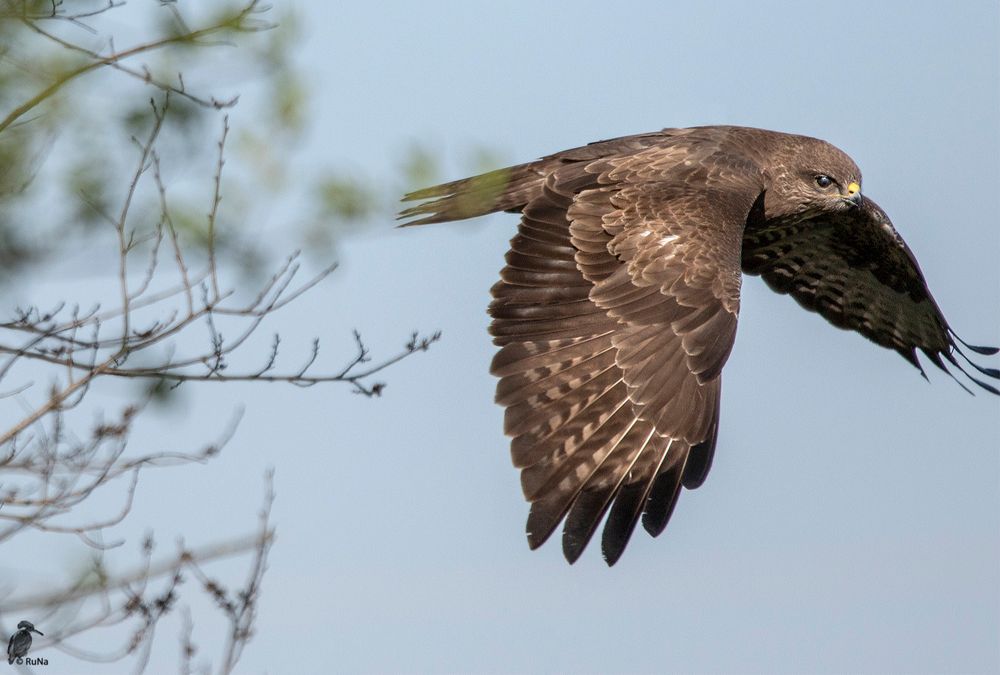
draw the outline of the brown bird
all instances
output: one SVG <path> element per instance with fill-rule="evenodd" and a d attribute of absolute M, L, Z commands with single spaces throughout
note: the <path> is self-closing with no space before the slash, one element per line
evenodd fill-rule
<path fill-rule="evenodd" d="M 771 288 L 792 297 L 839 328 L 855 330 L 877 344 L 894 350 L 923 372 L 917 351 L 947 373 L 949 364 L 982 388 L 997 395 L 995 387 L 969 374 L 968 365 L 989 378 L 1000 378 L 1000 370 L 975 365 L 958 347 L 989 356 L 998 349 L 968 345 L 955 335 L 931 295 L 914 256 L 877 204 L 861 194 L 862 172 L 844 152 L 819 139 L 751 128 L 711 126 L 661 131 L 598 142 L 524 164 L 410 193 L 403 200 L 427 200 L 400 213 L 412 225 L 460 220 L 502 210 L 523 214 L 489 306 L 497 352 L 490 370 L 499 378 L 496 401 L 506 407 L 505 432 L 512 437 L 511 454 L 531 506 L 526 528 L 530 548 L 537 548 L 564 521 L 562 544 L 568 562 L 576 561 L 606 515 L 601 549 L 609 566 L 619 559 L 641 515 L 644 527 L 654 538 L 665 529 L 682 487 L 694 489 L 703 483 L 711 466 L 718 434 L 721 373 L 735 340 L 742 273 L 762 276 Z"/>

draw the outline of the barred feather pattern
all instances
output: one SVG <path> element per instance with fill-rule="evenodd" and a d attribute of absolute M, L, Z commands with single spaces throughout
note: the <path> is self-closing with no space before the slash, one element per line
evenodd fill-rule
<path fill-rule="evenodd" d="M 877 344 L 895 350 L 923 372 L 917 351 L 954 377 L 955 369 L 986 391 L 1000 393 L 995 386 L 970 374 L 968 367 L 990 379 L 1000 379 L 1000 370 L 973 363 L 959 346 L 981 355 L 996 355 L 997 349 L 966 344 L 951 330 L 928 288 L 915 258 L 884 212 L 860 192 L 861 172 L 846 154 L 822 140 L 751 128 L 721 126 L 674 129 L 601 141 L 509 168 L 413 192 L 403 199 L 420 201 L 401 213 L 405 226 L 459 220 L 498 211 L 520 212 L 522 216 L 490 303 L 491 333 L 499 349 L 490 368 L 498 380 L 496 400 L 505 407 L 504 431 L 512 437 L 511 456 L 530 507 L 527 525 L 528 545 L 538 547 L 563 523 L 562 549 L 569 562 L 577 560 L 602 523 L 601 549 L 608 564 L 617 562 L 640 519 L 648 533 L 657 537 L 668 523 L 682 489 L 703 485 L 711 467 L 718 437 L 722 371 L 735 339 L 742 272 L 761 276 L 772 289 L 787 294 L 837 327 L 854 330 Z"/>
<path fill-rule="evenodd" d="M 682 293 L 693 289 L 676 278 L 677 290 L 661 288 L 668 280 L 636 286 L 632 278 L 649 260 L 636 261 L 630 272 L 627 227 L 619 226 L 640 195 L 596 187 L 580 191 L 582 185 L 600 185 L 600 167 L 573 167 L 549 175 L 539 195 L 526 205 L 490 307 L 494 339 L 501 347 L 491 369 L 499 378 L 496 401 L 506 406 L 505 431 L 512 436 L 512 462 L 521 469 L 522 491 L 532 504 L 526 528 L 530 547 L 540 546 L 563 521 L 563 552 L 571 563 L 578 558 L 606 516 L 601 551 L 611 565 L 620 557 L 641 516 L 646 530 L 655 535 L 663 532 L 680 492 L 691 448 L 717 433 L 719 388 L 718 368 L 702 382 L 690 366 L 705 350 L 685 348 L 683 336 L 671 327 L 672 321 L 695 330 L 719 313 L 736 318 L 713 293 L 713 279 L 693 302 Z M 738 294 L 738 246 L 728 258 Z M 632 291 L 638 291 L 636 302 L 617 302 Z M 698 312 L 706 297 L 714 311 Z M 721 363 L 728 354 L 728 345 L 714 358 Z M 683 262 L 669 273 L 683 277 Z M 726 301 L 732 308 L 739 302 L 726 295 Z"/>

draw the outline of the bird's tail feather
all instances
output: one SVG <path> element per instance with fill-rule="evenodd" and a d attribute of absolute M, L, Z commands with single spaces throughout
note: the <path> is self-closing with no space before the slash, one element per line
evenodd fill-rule
<path fill-rule="evenodd" d="M 519 210 L 542 190 L 543 174 L 536 170 L 537 162 L 496 170 L 475 176 L 411 192 L 405 195 L 401 201 L 424 201 L 400 212 L 398 220 L 416 219 L 401 223 L 402 227 L 460 220 L 471 218 L 499 211 Z"/>

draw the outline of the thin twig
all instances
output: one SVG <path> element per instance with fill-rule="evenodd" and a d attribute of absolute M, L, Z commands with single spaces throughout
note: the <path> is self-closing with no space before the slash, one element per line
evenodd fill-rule
<path fill-rule="evenodd" d="M 104 67 L 113 66 L 121 61 L 137 55 L 157 50 L 173 44 L 196 44 L 204 38 L 231 29 L 235 25 L 246 31 L 259 30 L 266 27 L 244 25 L 246 18 L 257 10 L 258 2 L 254 0 L 238 12 L 235 17 L 204 28 L 178 35 L 174 35 L 104 56 L 90 51 L 91 62 L 69 71 L 10 112 L 0 123 L 0 133 L 22 116 L 53 95 L 61 88 L 76 78 Z M 38 26 L 30 17 L 22 16 L 21 20 L 28 27 L 41 35 L 76 51 L 88 51 L 61 40 Z M 211 101 L 210 106 L 221 109 L 235 105 L 237 99 L 226 101 Z M 153 79 L 142 78 L 153 84 Z M 175 92 L 186 96 L 186 92 Z"/>

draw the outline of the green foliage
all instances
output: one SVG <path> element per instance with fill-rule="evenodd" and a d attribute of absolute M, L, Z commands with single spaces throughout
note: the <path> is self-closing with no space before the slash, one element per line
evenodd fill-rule
<path fill-rule="evenodd" d="M 330 217 L 348 221 L 355 220 L 366 220 L 376 211 L 378 203 L 377 195 L 365 185 L 354 177 L 338 174 L 334 174 L 329 176 L 319 184 L 318 189 L 320 197 L 322 210 Z"/>
<path fill-rule="evenodd" d="M 425 146 L 414 144 L 406 151 L 400 166 L 407 191 L 429 186 L 440 181 L 440 168 L 437 156 Z"/>
<path fill-rule="evenodd" d="M 249 114 L 235 114 L 221 190 L 226 204 L 213 222 L 216 257 L 248 273 L 264 268 L 274 249 L 255 236 L 265 225 L 279 225 L 284 236 L 297 237 L 286 248 L 304 247 L 317 262 L 329 262 L 342 238 L 377 229 L 390 231 L 402 192 L 440 182 L 442 173 L 436 152 L 417 143 L 400 153 L 397 176 L 367 177 L 352 167 L 334 165 L 301 173 L 300 142 L 309 127 L 310 86 L 296 65 L 296 46 L 301 43 L 300 24 L 292 11 L 277 16 L 255 1 L 198 4 L 166 3 L 125 6 L 100 0 L 58 3 L 15 0 L 0 0 L 0 279 L 31 273 L 34 265 L 71 251 L 79 256 L 107 246 L 134 168 L 136 139 L 144 137 L 155 122 L 151 100 L 166 110 L 157 151 L 167 200 L 149 190 L 137 192 L 129 226 L 140 242 L 160 217 L 168 216 L 183 245 L 205 249 L 209 239 L 209 209 L 222 115 L 243 95 L 257 103 Z M 477 173 L 500 164 L 491 152 L 473 151 L 462 171 Z M 296 204 L 294 211 L 273 207 L 276 212 L 307 214 L 290 223 L 263 222 L 270 207 L 290 202 Z"/>
<path fill-rule="evenodd" d="M 152 4 L 138 11 L 105 2 L 52 3 L 0 0 L 0 261 L 40 262 L 67 250 L 81 251 L 107 243 L 135 166 L 133 139 L 146 135 L 154 122 L 151 99 L 161 106 L 169 99 L 159 152 L 164 161 L 165 183 L 171 186 L 170 214 L 188 244 L 204 246 L 208 239 L 204 187 L 174 187 L 175 181 L 190 179 L 193 167 L 202 166 L 205 184 L 211 183 L 219 130 L 219 110 L 231 107 L 232 97 L 215 98 L 212 84 L 197 92 L 186 80 L 222 80 L 210 55 L 225 43 L 239 48 L 239 59 L 263 63 L 265 76 L 253 86 L 278 92 L 265 98 L 281 102 L 280 114 L 268 116 L 259 133 L 273 136 L 301 127 L 305 93 L 293 87 L 294 78 L 272 76 L 292 61 L 285 52 L 294 42 L 264 38 L 284 31 L 267 31 L 261 6 L 254 2 L 213 4 L 211 16 L 183 18 L 176 3 Z M 158 196 L 148 191 L 135 197 L 143 203 L 132 212 L 148 215 L 129 226 L 141 234 L 160 210 Z M 220 231 L 217 239 L 222 257 L 240 244 L 236 235 Z M 256 180 L 252 170 L 238 175 L 246 183 Z M 133 23 L 123 22 L 116 15 L 127 12 Z M 91 237 L 95 229 L 107 237 Z"/>

